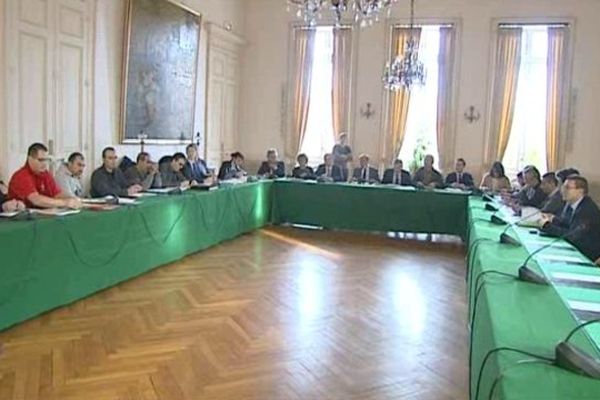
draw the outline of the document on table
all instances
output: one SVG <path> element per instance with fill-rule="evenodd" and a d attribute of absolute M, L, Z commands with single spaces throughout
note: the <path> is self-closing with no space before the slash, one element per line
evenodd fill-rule
<path fill-rule="evenodd" d="M 590 262 L 582 257 L 571 256 L 569 255 L 549 254 L 541 254 L 536 257 L 544 261 L 553 262 L 577 263 L 588 263 Z"/>
<path fill-rule="evenodd" d="M 109 196 L 105 197 L 99 198 L 87 198 L 81 199 L 82 203 L 85 204 L 105 204 L 110 201 L 114 199 L 113 197 Z"/>
<path fill-rule="evenodd" d="M 81 211 L 79 210 L 68 209 L 62 208 L 51 208 L 47 209 L 31 209 L 31 214 L 36 214 L 48 216 L 64 216 L 77 214 Z"/>
<path fill-rule="evenodd" d="M 0 213 L 0 218 L 12 218 L 16 216 L 20 213 L 19 211 L 16 211 L 12 212 L 4 212 Z"/>
<path fill-rule="evenodd" d="M 147 193 L 154 194 L 168 194 L 181 190 L 180 188 L 176 187 L 174 188 L 157 188 L 149 189 L 145 192 Z"/>
<path fill-rule="evenodd" d="M 118 204 L 123 205 L 137 205 L 136 199 L 133 199 L 120 197 L 118 199 Z"/>
<path fill-rule="evenodd" d="M 593 283 L 600 283 L 600 276 L 583 274 L 572 273 L 562 272 L 556 272 L 552 274 L 552 278 L 557 280 L 568 281 L 580 282 Z"/>
<path fill-rule="evenodd" d="M 569 307 L 574 310 L 592 312 L 596 313 L 600 313 L 600 303 L 592 302 L 581 301 L 569 300 L 568 303 Z"/>
<path fill-rule="evenodd" d="M 142 193 L 137 193 L 130 195 L 130 197 L 135 198 L 149 197 L 153 197 L 157 195 L 155 193 L 145 192 L 140 192 Z"/>

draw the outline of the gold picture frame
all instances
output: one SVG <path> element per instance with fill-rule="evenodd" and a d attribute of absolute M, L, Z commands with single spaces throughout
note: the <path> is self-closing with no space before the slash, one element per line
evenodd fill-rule
<path fill-rule="evenodd" d="M 124 38 L 121 99 L 120 140 L 121 144 L 139 144 L 142 140 L 148 144 L 182 144 L 192 142 L 195 136 L 194 132 L 195 122 L 202 15 L 196 11 L 173 0 L 128 0 L 127 5 Z"/>

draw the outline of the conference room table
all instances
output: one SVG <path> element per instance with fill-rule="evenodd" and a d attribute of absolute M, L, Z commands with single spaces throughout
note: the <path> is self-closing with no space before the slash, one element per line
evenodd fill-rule
<path fill-rule="evenodd" d="M 471 400 L 484 399 L 600 399 L 600 381 L 579 375 L 538 360 L 534 356 L 541 356 L 553 359 L 556 345 L 565 339 L 571 330 L 585 321 L 600 318 L 600 282 L 600 270 L 568 243 L 562 240 L 540 236 L 536 229 L 514 225 L 500 226 L 489 222 L 493 212 L 485 210 L 484 201 L 479 197 L 470 197 L 469 204 L 468 279 L 469 315 L 471 340 L 470 369 L 471 381 L 470 390 Z M 582 329 L 569 341 L 591 355 L 599 357 L 600 323 Z M 530 254 L 540 250 L 527 264 L 531 269 L 547 278 L 551 285 L 542 285 L 520 281 L 515 278 L 498 274 L 494 271 L 515 276 Z M 504 230 L 522 245 L 501 244 L 498 239 Z M 514 222 L 515 218 L 501 208 L 502 219 Z M 529 353 L 533 356 L 517 353 L 513 349 Z"/>
<path fill-rule="evenodd" d="M 72 302 L 214 245 L 271 224 L 313 225 L 333 229 L 386 232 L 390 231 L 450 234 L 462 237 L 468 246 L 466 278 L 468 282 L 469 314 L 474 318 L 471 324 L 471 395 L 473 400 L 482 368 L 477 399 L 487 399 L 493 387 L 493 398 L 516 399 L 600 399 L 600 382 L 546 364 L 526 362 L 530 357 L 507 350 L 495 352 L 498 347 L 508 347 L 552 358 L 554 346 L 581 322 L 594 317 L 595 313 L 576 309 L 582 305 L 600 304 L 600 284 L 575 285 L 570 274 L 584 275 L 600 279 L 600 270 L 590 266 L 581 254 L 563 241 L 534 258 L 529 265 L 552 279 L 552 285 L 544 286 L 518 281 L 510 277 L 481 272 L 496 270 L 513 276 L 528 254 L 552 240 L 531 233 L 531 229 L 509 226 L 507 232 L 520 241 L 522 246 L 499 244 L 498 237 L 504 227 L 489 223 L 490 214 L 480 197 L 453 190 L 420 190 L 390 186 L 320 183 L 284 179 L 241 184 L 209 191 L 189 191 L 181 195 L 159 196 L 140 199 L 137 205 L 127 205 L 111 211 L 87 211 L 64 217 L 35 217 L 30 220 L 0 220 L 0 331 L 49 310 Z M 597 355 L 600 341 L 600 325 L 591 325 L 575 335 L 572 341 L 591 354 Z M 541 258 L 543 254 L 561 255 L 580 259 L 579 263 Z M 483 359 L 492 351 L 483 369 Z"/>

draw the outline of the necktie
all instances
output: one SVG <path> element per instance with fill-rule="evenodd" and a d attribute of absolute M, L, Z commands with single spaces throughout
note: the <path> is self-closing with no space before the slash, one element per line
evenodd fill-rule
<path fill-rule="evenodd" d="M 363 170 L 363 180 L 367 180 L 367 170 L 365 167 Z"/>
<path fill-rule="evenodd" d="M 460 183 L 458 184 L 462 183 L 461 180 L 461 175 L 462 175 L 461 173 L 457 173 L 457 183 Z"/>
<path fill-rule="evenodd" d="M 569 224 L 570 225 L 572 221 L 574 211 L 571 205 L 567 205 L 565 210 L 564 213 L 564 218 Z"/>
<path fill-rule="evenodd" d="M 399 184 L 400 183 L 398 178 L 398 174 L 396 171 L 394 174 L 394 182 L 392 183 L 397 184 Z"/>
<path fill-rule="evenodd" d="M 331 175 L 331 167 L 327 166 L 326 169 L 326 177 L 330 177 Z"/>

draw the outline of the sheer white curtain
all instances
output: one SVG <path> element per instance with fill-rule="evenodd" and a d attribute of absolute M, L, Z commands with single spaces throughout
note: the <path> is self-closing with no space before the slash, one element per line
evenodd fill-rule
<path fill-rule="evenodd" d="M 522 31 L 520 63 L 513 118 L 507 145 L 503 160 L 507 173 L 513 175 L 528 165 L 534 165 L 544 173 L 547 167 L 546 136 L 547 94 L 547 84 L 548 70 L 547 66 L 548 48 L 548 26 L 524 26 Z"/>
<path fill-rule="evenodd" d="M 333 111 L 332 107 L 333 97 L 332 93 L 333 87 L 333 27 L 320 27 L 316 29 L 314 46 L 311 82 L 309 95 L 311 100 L 308 109 L 306 131 L 300 146 L 300 153 L 305 153 L 309 159 L 309 164 L 314 165 L 321 163 L 325 153 L 331 152 L 335 142 L 334 133 Z"/>
<path fill-rule="evenodd" d="M 413 161 L 415 149 L 421 144 L 425 146 L 425 152 L 434 155 L 437 166 L 439 159 L 438 155 L 437 132 L 439 75 L 440 26 L 435 25 L 428 25 L 421 28 L 419 51 L 419 59 L 424 63 L 427 73 L 427 80 L 424 86 L 415 86 L 411 89 L 411 93 L 406 128 L 406 132 L 399 156 L 404 162 L 407 167 Z"/>

